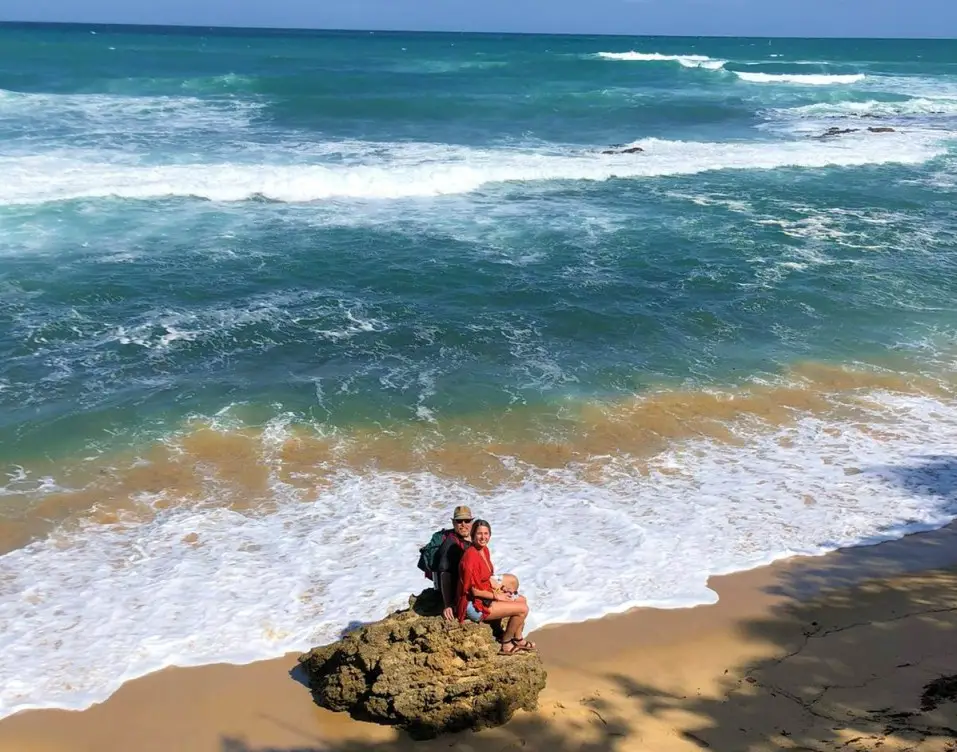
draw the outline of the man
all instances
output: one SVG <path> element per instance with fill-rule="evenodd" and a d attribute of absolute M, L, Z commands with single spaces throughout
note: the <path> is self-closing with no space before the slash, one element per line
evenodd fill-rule
<path fill-rule="evenodd" d="M 443 599 L 444 604 L 443 617 L 448 621 L 452 621 L 454 617 L 454 608 L 456 601 L 459 572 L 459 566 L 463 553 L 470 544 L 470 535 L 473 516 L 468 506 L 457 506 L 453 512 L 452 521 L 454 534 L 448 537 L 443 543 L 436 557 L 437 565 L 437 585 Z"/>

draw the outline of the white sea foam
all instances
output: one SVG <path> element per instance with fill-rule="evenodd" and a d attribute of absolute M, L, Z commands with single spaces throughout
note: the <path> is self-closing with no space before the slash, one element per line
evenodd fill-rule
<path fill-rule="evenodd" d="M 776 115 L 804 118 L 832 118 L 870 116 L 881 117 L 939 115 L 957 115 L 957 98 L 944 98 L 936 99 L 921 97 L 907 100 L 892 102 L 871 100 L 861 101 L 826 102 L 773 111 Z"/>
<path fill-rule="evenodd" d="M 194 311 L 181 309 L 149 312 L 135 319 L 97 333 L 83 344 L 89 346 L 99 346 L 113 342 L 140 347 L 160 354 L 178 343 L 200 342 L 235 346 L 241 333 L 263 323 L 271 329 L 285 329 L 297 326 L 308 326 L 312 332 L 329 340 L 346 340 L 363 333 L 380 332 L 388 328 L 386 323 L 368 314 L 361 302 L 332 296 L 319 289 L 311 292 L 257 296 L 230 305 L 204 307 Z M 258 345 L 269 344 L 259 340 Z"/>
<path fill-rule="evenodd" d="M 308 164 L 212 163 L 149 165 L 131 161 L 105 161 L 113 154 L 85 153 L 73 156 L 59 155 L 0 157 L 0 169 L 6 178 L 0 186 L 0 204 L 30 204 L 73 199 L 114 197 L 142 199 L 176 196 L 204 198 L 217 201 L 236 201 L 259 197 L 285 202 L 304 202 L 328 199 L 390 199 L 461 194 L 504 183 L 579 180 L 592 181 L 701 173 L 712 170 L 844 166 L 897 163 L 916 165 L 946 151 L 938 134 L 889 134 L 883 139 L 851 138 L 823 141 L 745 142 L 717 143 L 648 139 L 633 143 L 646 149 L 641 155 L 606 155 L 569 149 L 562 153 L 513 149 L 473 149 L 421 144 L 410 147 L 390 145 L 385 156 L 371 144 L 365 164 L 319 163 Z"/>
<path fill-rule="evenodd" d="M 109 94 L 59 94 L 15 92 L 0 89 L 0 125 L 7 121 L 15 124 L 34 120 L 42 127 L 50 126 L 60 128 L 66 125 L 115 129 L 130 128 L 141 130 L 147 125 L 157 129 L 192 130 L 203 128 L 233 128 L 246 126 L 262 105 L 256 102 L 232 100 L 207 100 L 186 96 L 124 96 Z"/>
<path fill-rule="evenodd" d="M 42 494 L 60 492 L 68 490 L 58 485 L 54 478 L 47 476 L 34 477 L 20 465 L 14 465 L 6 471 L 7 483 L 0 483 L 0 496 L 21 496 L 25 494 Z M 0 391 L 4 391 L 4 385 L 0 382 Z"/>
<path fill-rule="evenodd" d="M 273 478 L 270 508 L 241 513 L 214 506 L 170 506 L 148 523 L 129 521 L 62 531 L 0 558 L 0 717 L 31 707 L 82 708 L 106 698 L 124 682 L 166 666 L 254 661 L 333 639 L 349 621 L 373 619 L 426 583 L 415 569 L 416 548 L 456 503 L 467 503 L 493 522 L 496 564 L 519 572 L 533 608 L 532 626 L 580 620 L 641 605 L 683 607 L 715 601 L 707 576 L 745 569 L 796 554 L 818 554 L 840 546 L 886 538 L 947 523 L 957 511 L 947 491 L 954 481 L 926 455 L 957 455 L 957 405 L 930 398 L 875 393 L 871 419 L 880 432 L 868 431 L 863 420 L 841 425 L 810 417 L 770 435 L 752 436 L 741 445 L 717 445 L 702 440 L 683 442 L 655 459 L 646 475 L 619 457 L 601 479 L 586 481 L 573 470 L 528 470 L 524 485 L 487 492 L 427 474 L 343 475 L 331 486 L 309 492 L 290 488 Z M 264 462 L 275 468 L 281 463 L 275 450 L 286 429 L 282 418 L 263 439 Z M 365 531 L 390 528 L 390 547 L 369 546 Z M 529 546 L 529 525 L 513 513 L 516 509 L 535 510 L 535 543 Z M 160 507 L 161 496 L 142 496 L 140 504 Z M 594 571 L 604 572 L 602 588 L 594 588 Z M 569 520 L 574 520 L 575 541 L 568 539 Z M 208 491 L 213 501 L 218 484 L 211 480 Z"/>
<path fill-rule="evenodd" d="M 668 55 L 657 53 L 644 53 L 632 51 L 628 52 L 600 52 L 596 55 L 603 59 L 609 60 L 639 62 L 678 62 L 682 67 L 715 70 L 723 68 L 727 61 L 712 58 L 702 55 Z"/>
<path fill-rule="evenodd" d="M 890 93 L 912 98 L 922 98 L 934 100 L 940 99 L 949 100 L 957 99 L 957 77 L 948 76 L 933 77 L 911 76 L 869 75 L 860 88 L 866 91 L 876 91 Z"/>
<path fill-rule="evenodd" d="M 751 202 L 721 194 L 697 194 L 669 190 L 665 196 L 691 202 L 699 206 L 719 207 L 739 216 L 737 223 L 745 222 L 768 228 L 777 228 L 782 234 L 805 242 L 799 245 L 784 245 L 778 250 L 784 252 L 789 261 L 781 262 L 778 254 L 765 254 L 769 248 L 764 242 L 758 245 L 762 256 L 758 261 L 786 268 L 797 257 L 798 263 L 809 266 L 858 263 L 858 258 L 830 252 L 839 247 L 897 254 L 902 247 L 925 253 L 935 253 L 952 241 L 953 233 L 947 225 L 920 215 L 903 211 L 894 212 L 875 209 L 855 209 L 833 206 L 816 206 L 796 204 L 790 200 L 765 202 L 763 212 Z M 773 274 L 766 281 L 777 281 Z"/>
<path fill-rule="evenodd" d="M 861 82 L 865 80 L 865 74 L 849 74 L 845 75 L 835 74 L 777 74 L 757 72 L 734 71 L 735 75 L 741 80 L 752 83 L 787 84 L 794 84 L 806 86 L 847 85 Z"/>

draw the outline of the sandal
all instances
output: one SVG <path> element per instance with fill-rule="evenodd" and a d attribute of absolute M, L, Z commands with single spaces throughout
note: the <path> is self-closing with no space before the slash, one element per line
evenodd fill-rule
<path fill-rule="evenodd" d="M 535 652 L 537 647 L 535 643 L 524 638 L 516 638 L 511 641 L 514 646 L 515 651 Z"/>
<path fill-rule="evenodd" d="M 508 656 L 512 656 L 522 651 L 522 649 L 514 645 L 514 641 L 507 641 L 501 643 L 501 647 L 499 655 Z M 507 650 L 506 649 L 507 644 L 511 646 L 511 649 Z"/>

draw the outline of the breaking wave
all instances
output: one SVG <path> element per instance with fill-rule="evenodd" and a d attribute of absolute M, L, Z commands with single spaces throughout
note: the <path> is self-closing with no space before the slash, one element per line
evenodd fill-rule
<path fill-rule="evenodd" d="M 865 74 L 777 74 L 756 72 L 734 71 L 735 75 L 741 80 L 751 83 L 790 84 L 809 86 L 846 85 L 857 83 L 866 79 Z"/>
<path fill-rule="evenodd" d="M 7 178 L 0 187 L 0 204 L 30 204 L 64 200 L 112 197 L 142 199 L 180 196 L 222 201 L 236 201 L 259 198 L 284 202 L 305 202 L 329 199 L 393 199 L 470 193 L 496 184 L 545 181 L 603 181 L 615 178 L 646 178 L 733 169 L 817 168 L 882 164 L 919 164 L 946 152 L 941 139 L 921 134 L 894 134 L 894 148 L 889 149 L 887 140 L 850 139 L 838 142 L 742 142 L 718 143 L 646 139 L 632 143 L 645 153 L 606 155 L 591 151 L 566 149 L 565 153 L 501 149 L 472 149 L 442 145 L 368 145 L 364 164 L 320 163 L 307 164 L 205 163 L 165 165 L 105 161 L 113 155 L 94 152 L 65 157 L 48 155 L 0 157 L 0 166 Z"/>
<path fill-rule="evenodd" d="M 891 102 L 871 100 L 860 102 L 851 101 L 819 103 L 774 111 L 792 117 L 813 118 L 922 116 L 927 115 L 957 115 L 957 99 L 931 99 L 922 97 L 908 100 Z"/>
<path fill-rule="evenodd" d="M 640 62 L 676 62 L 686 68 L 701 68 L 711 70 L 718 70 L 723 68 L 727 61 L 712 58 L 702 55 L 666 55 L 658 53 L 644 53 L 631 51 L 633 52 L 598 52 L 597 56 L 603 59 L 610 60 Z"/>
<path fill-rule="evenodd" d="M 37 128 L 46 129 L 67 126 L 87 128 L 109 128 L 115 130 L 138 129 L 195 129 L 206 128 L 225 129 L 246 126 L 263 105 L 256 102 L 231 99 L 204 99 L 188 95 L 131 96 L 118 94 L 64 94 L 23 92 L 0 89 L 0 124 L 7 120 L 13 124 L 35 123 Z"/>
<path fill-rule="evenodd" d="M 0 558 L 0 616 L 4 624 L 5 663 L 0 667 L 0 717 L 34 707 L 84 708 L 109 697 L 124 681 L 174 665 L 257 661 L 334 639 L 349 619 L 367 620 L 404 602 L 410 590 L 425 584 L 414 568 L 417 546 L 454 504 L 468 504 L 503 524 L 496 533 L 495 556 L 522 573 L 523 585 L 536 608 L 532 627 L 587 619 L 638 606 L 684 607 L 716 601 L 707 577 L 755 567 L 794 554 L 813 554 L 944 525 L 957 513 L 952 501 L 938 499 L 925 488 L 954 482 L 926 456 L 929 439 L 939 454 L 957 453 L 957 407 L 946 397 L 878 389 L 841 395 L 786 388 L 749 396 L 665 395 L 582 415 L 589 427 L 567 462 L 555 467 L 555 444 L 440 445 L 435 456 L 460 472 L 414 460 L 416 441 L 398 442 L 388 437 L 345 451 L 343 464 L 336 444 L 292 431 L 286 418 L 277 418 L 259 435 L 201 428 L 140 457 L 127 468 L 109 471 L 72 505 L 83 510 L 86 497 L 101 498 L 80 521 Z M 637 447 L 662 429 L 685 434 L 651 456 L 629 453 L 622 440 L 633 435 Z M 395 544 L 386 558 L 359 532 L 388 520 Z M 492 463 L 513 479 L 489 489 L 469 483 L 468 476 Z M 528 546 L 528 527 L 511 523 L 516 509 L 548 509 L 538 516 L 536 545 Z M 570 519 L 575 521 L 576 546 L 569 552 L 566 533 Z M 914 476 L 911 487 L 895 480 L 907 467 Z M 359 463 L 375 458 L 376 473 L 350 466 Z M 608 573 L 600 590 L 593 587 L 595 570 Z M 840 420 L 840 410 L 854 408 L 855 421 Z M 806 408 L 835 400 L 836 411 Z"/>

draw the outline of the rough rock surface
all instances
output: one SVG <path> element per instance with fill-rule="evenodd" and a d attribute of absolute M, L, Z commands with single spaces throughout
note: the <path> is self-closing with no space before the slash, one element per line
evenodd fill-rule
<path fill-rule="evenodd" d="M 298 658 L 308 676 L 315 701 L 321 706 L 336 711 L 347 711 L 357 719 L 402 726 L 416 738 L 429 738 L 445 732 L 498 726 L 508 721 L 517 709 L 533 710 L 545 685 L 546 673 L 537 653 L 523 652 L 507 656 L 499 655 L 500 646 L 488 625 L 448 623 L 440 617 L 441 601 L 434 590 L 425 590 L 419 597 L 410 596 L 410 608 L 396 612 L 378 622 L 360 627 L 332 645 L 316 648 Z"/>

